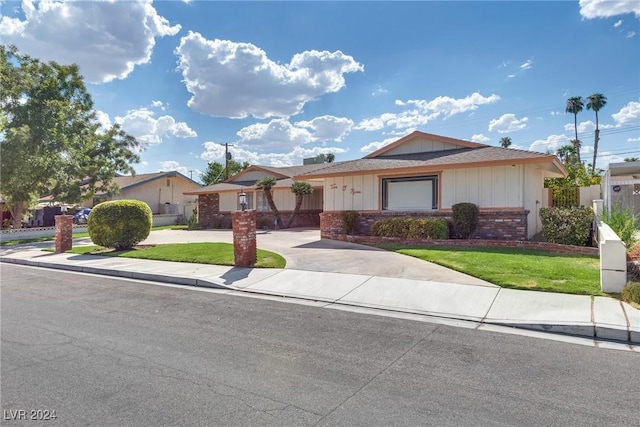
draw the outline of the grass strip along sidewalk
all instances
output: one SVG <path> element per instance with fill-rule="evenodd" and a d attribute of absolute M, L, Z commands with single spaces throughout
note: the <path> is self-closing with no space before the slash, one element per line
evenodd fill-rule
<path fill-rule="evenodd" d="M 486 247 L 480 248 L 405 246 L 383 244 L 381 248 L 422 259 L 481 279 L 505 288 L 544 291 L 588 295 L 604 295 L 600 288 L 599 258 L 595 256 L 557 254 L 536 250 L 512 248 L 494 248 Z"/>
<path fill-rule="evenodd" d="M 206 242 L 202 243 L 162 244 L 150 246 L 142 246 L 127 250 L 117 251 L 99 246 L 80 246 L 72 248 L 68 253 L 96 255 L 118 257 L 168 261 L 223 265 L 234 266 L 234 252 L 233 245 L 229 243 L 218 243 Z M 258 249 L 255 267 L 262 268 L 285 268 L 286 260 L 279 254 L 269 251 Z"/>

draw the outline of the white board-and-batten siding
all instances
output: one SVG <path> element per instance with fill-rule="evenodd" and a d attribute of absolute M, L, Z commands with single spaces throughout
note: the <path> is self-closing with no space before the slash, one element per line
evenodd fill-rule
<path fill-rule="evenodd" d="M 451 150 L 463 148 L 457 145 L 449 144 L 444 142 L 431 140 L 424 138 L 418 138 L 407 142 L 391 149 L 383 154 L 385 156 L 403 154 L 422 153 L 427 152 Z"/>
<path fill-rule="evenodd" d="M 477 204 L 481 208 L 524 208 L 524 196 L 527 192 L 525 186 L 524 165 L 507 165 L 476 168 L 448 169 L 443 171 L 439 174 L 439 204 L 438 209 L 451 209 L 452 205 L 462 202 L 469 202 Z M 377 211 L 381 209 L 381 178 L 376 174 L 369 174 L 326 178 L 324 188 L 324 211 L 354 210 L 361 211 Z M 416 176 L 438 175 L 438 172 L 425 172 Z M 385 177 L 392 176 L 385 172 Z M 538 181 L 534 184 L 540 185 Z M 538 175 L 534 174 L 533 179 Z"/>

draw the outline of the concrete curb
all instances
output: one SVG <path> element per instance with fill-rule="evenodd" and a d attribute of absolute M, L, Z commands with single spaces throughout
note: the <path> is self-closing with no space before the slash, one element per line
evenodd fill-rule
<path fill-rule="evenodd" d="M 541 321 L 534 323 L 528 323 L 517 321 L 490 319 L 436 312 L 430 312 L 364 304 L 359 304 L 337 300 L 326 300 L 317 297 L 284 295 L 264 290 L 255 290 L 226 285 L 210 280 L 183 277 L 164 274 L 123 271 L 112 269 L 63 264 L 17 258 L 0 257 L 0 263 L 4 263 L 62 270 L 107 276 L 159 282 L 177 285 L 234 291 L 249 294 L 265 295 L 311 301 L 321 301 L 331 305 L 358 307 L 389 312 L 412 314 L 423 316 L 447 319 L 476 322 L 480 325 L 494 325 L 578 337 L 617 342 L 632 345 L 640 345 L 640 331 L 630 327 L 628 320 L 626 330 L 615 325 L 597 322 L 592 317 L 592 322 L 550 323 Z"/>

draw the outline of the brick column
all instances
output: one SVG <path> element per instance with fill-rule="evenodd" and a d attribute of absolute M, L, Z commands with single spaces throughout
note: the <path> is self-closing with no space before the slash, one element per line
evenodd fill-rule
<path fill-rule="evenodd" d="M 232 212 L 232 220 L 234 251 L 234 265 L 237 267 L 253 267 L 257 260 L 256 227 L 256 222 L 257 214 L 255 210 L 249 211 L 236 211 Z"/>
<path fill-rule="evenodd" d="M 73 224 L 71 215 L 55 215 L 55 253 L 61 253 L 71 249 L 72 247 L 72 240 Z"/>

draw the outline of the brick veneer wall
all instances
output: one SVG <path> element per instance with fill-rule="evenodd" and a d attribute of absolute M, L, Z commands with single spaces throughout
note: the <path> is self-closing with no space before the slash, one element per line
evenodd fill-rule
<path fill-rule="evenodd" d="M 234 252 L 234 265 L 237 267 L 253 267 L 257 260 L 256 225 L 256 211 L 236 211 L 232 213 L 232 220 Z"/>
<path fill-rule="evenodd" d="M 478 225 L 473 237 L 474 239 L 491 240 L 511 240 L 522 241 L 527 240 L 527 217 L 529 210 L 502 210 L 480 211 Z M 374 213 L 361 213 L 358 219 L 357 235 L 364 236 L 368 235 L 372 224 L 378 220 L 397 217 L 430 218 L 428 217 L 444 218 L 449 221 L 450 237 L 456 237 L 452 225 L 452 212 L 376 212 Z M 320 214 L 321 238 L 338 239 L 343 233 L 341 215 L 341 211 L 328 211 Z"/>
<path fill-rule="evenodd" d="M 66 251 L 72 249 L 72 244 L 73 224 L 72 220 L 73 216 L 69 215 L 55 215 L 55 253 L 61 253 Z"/>
<path fill-rule="evenodd" d="M 198 196 L 198 223 L 200 227 L 207 228 L 214 228 L 214 224 L 219 221 L 220 212 L 219 207 L 219 193 L 212 193 L 210 194 L 202 194 Z M 230 221 L 229 224 L 226 228 L 230 228 Z"/>

